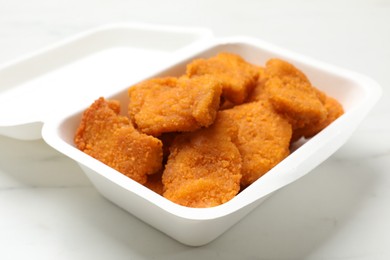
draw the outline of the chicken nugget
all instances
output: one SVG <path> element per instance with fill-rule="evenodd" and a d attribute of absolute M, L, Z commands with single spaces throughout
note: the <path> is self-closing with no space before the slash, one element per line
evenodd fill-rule
<path fill-rule="evenodd" d="M 219 106 L 220 98 L 222 91 L 222 86 L 215 78 L 208 76 L 204 76 L 191 79 L 187 77 L 182 77 L 178 78 L 172 77 L 160 78 L 147 80 L 132 87 L 128 91 L 130 99 L 129 110 L 129 114 L 133 122 L 141 132 L 155 136 L 168 132 L 172 132 L 193 131 L 202 127 L 207 127 L 213 123 Z"/>
<path fill-rule="evenodd" d="M 238 125 L 238 132 L 236 144 L 242 157 L 242 171 L 241 186 L 244 188 L 258 179 L 286 157 L 289 155 L 289 146 L 292 133 L 292 127 L 284 117 L 275 112 L 273 106 L 266 100 L 238 105 L 233 108 L 222 111 L 230 121 L 235 121 Z"/>
<path fill-rule="evenodd" d="M 252 90 L 256 83 L 258 76 L 258 72 L 257 67 L 247 62 L 239 56 L 231 53 L 219 53 L 217 56 L 206 59 L 197 59 L 188 64 L 186 70 L 186 75 L 190 77 L 205 75 L 212 75 L 218 78 L 223 83 L 223 96 L 228 100 L 236 104 L 240 104 L 244 102 L 248 95 Z"/>
<path fill-rule="evenodd" d="M 319 91 L 319 93 L 323 99 L 324 105 L 327 111 L 327 115 L 325 119 L 315 124 L 296 129 L 294 130 L 292 140 L 297 140 L 301 138 L 302 137 L 308 138 L 312 137 L 318 133 L 333 122 L 335 120 L 341 116 L 344 112 L 344 110 L 341 104 L 335 99 L 329 96 L 328 96 L 324 93 Z"/>
<path fill-rule="evenodd" d="M 241 157 L 236 145 L 231 141 L 233 133 L 237 134 L 237 129 L 232 126 L 225 128 L 224 125 L 227 121 L 223 120 L 222 124 L 219 123 L 219 112 L 216 121 L 211 127 L 198 130 L 194 132 L 181 134 L 176 137 L 170 148 L 171 152 L 163 174 L 162 180 L 164 185 L 164 191 L 163 196 L 172 201 L 181 205 L 191 207 L 213 207 L 225 203 L 234 197 L 240 191 L 241 167 Z"/>
<path fill-rule="evenodd" d="M 323 121 L 326 117 L 327 111 L 320 99 L 317 92 L 305 75 L 292 65 L 284 61 L 277 59 L 271 59 L 266 64 L 265 72 L 267 76 L 267 80 L 265 84 L 266 91 L 269 95 L 269 99 L 276 111 L 284 115 L 292 125 L 294 129 L 302 128 Z"/>
<path fill-rule="evenodd" d="M 75 134 L 74 141 L 77 148 L 134 180 L 142 184 L 146 182 L 146 175 L 155 173 L 162 168 L 162 142 L 156 138 L 140 133 L 132 126 L 127 117 L 119 115 L 120 109 L 120 105 L 118 101 L 107 101 L 103 98 L 99 98 L 85 111 L 82 117 L 81 122 Z"/>

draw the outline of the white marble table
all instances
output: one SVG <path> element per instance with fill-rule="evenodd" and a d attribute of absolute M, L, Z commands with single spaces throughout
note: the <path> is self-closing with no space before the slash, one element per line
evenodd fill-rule
<path fill-rule="evenodd" d="M 284 47 L 370 76 L 383 86 L 383 97 L 352 137 L 339 151 L 305 177 L 278 192 L 225 234 L 210 244 L 197 248 L 183 246 L 145 224 L 101 197 L 74 162 L 49 147 L 42 141 L 21 141 L 0 136 L 0 259 L 360 259 L 390 259 L 390 72 L 390 1 L 365 1 L 251 1 L 247 0 L 235 1 L 158 1 L 82 0 L 54 1 L 0 0 L 0 64 L 87 29 L 108 23 L 137 21 L 166 24 L 209 27 L 218 37 L 241 34 L 261 38 Z"/>

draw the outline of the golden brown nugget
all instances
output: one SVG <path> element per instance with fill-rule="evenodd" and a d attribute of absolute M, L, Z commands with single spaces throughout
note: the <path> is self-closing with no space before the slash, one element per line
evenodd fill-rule
<path fill-rule="evenodd" d="M 177 136 L 170 148 L 171 152 L 163 174 L 162 180 L 164 185 L 164 191 L 163 196 L 172 201 L 181 205 L 191 207 L 213 207 L 225 203 L 234 197 L 240 191 L 241 167 L 241 156 L 236 146 L 231 140 L 231 135 L 234 131 L 237 135 L 237 128 L 230 127 L 226 130 L 219 123 L 219 117 L 217 117 L 215 124 L 209 128 L 203 129 L 190 133 L 185 133 Z"/>
<path fill-rule="evenodd" d="M 289 155 L 289 146 L 292 133 L 292 127 L 284 117 L 275 112 L 271 104 L 267 101 L 258 101 L 235 106 L 234 108 L 222 111 L 230 121 L 235 121 L 238 125 L 238 137 L 235 142 L 239 150 L 242 157 L 242 176 L 241 183 L 242 187 L 246 187 L 258 179 L 286 157 Z"/>
<path fill-rule="evenodd" d="M 130 88 L 128 92 L 130 97 L 129 114 L 133 122 L 140 131 L 154 136 L 158 136 L 163 133 L 172 132 L 193 131 L 202 127 L 207 127 L 213 123 L 219 106 L 220 98 L 222 91 L 222 86 L 214 77 L 204 76 L 191 79 L 187 77 L 181 77 L 179 78 L 171 77 L 152 79 L 142 82 Z"/>
<path fill-rule="evenodd" d="M 302 137 L 308 138 L 312 137 L 318 133 L 333 122 L 335 120 L 344 114 L 344 110 L 341 104 L 335 99 L 329 96 L 326 96 L 323 92 L 324 105 L 327 111 L 327 115 L 325 119 L 319 122 L 318 123 L 294 130 L 292 140 L 297 140 Z"/>
<path fill-rule="evenodd" d="M 258 76 L 258 72 L 257 67 L 247 62 L 239 56 L 231 53 L 219 53 L 217 56 L 206 59 L 197 59 L 188 64 L 186 70 L 187 76 L 191 77 L 203 75 L 211 75 L 216 77 L 223 83 L 223 96 L 228 100 L 236 104 L 240 104 L 243 103 L 248 95 L 252 90 L 256 83 Z"/>
<path fill-rule="evenodd" d="M 266 92 L 270 95 L 269 99 L 276 111 L 284 115 L 292 125 L 294 129 L 302 128 L 306 126 L 318 123 L 326 118 L 327 112 L 325 107 L 321 101 L 316 90 L 304 74 L 292 65 L 284 61 L 277 59 L 271 59 L 266 64 L 265 72 L 267 76 L 267 80 L 265 84 Z"/>
<path fill-rule="evenodd" d="M 319 132 L 337 118 L 343 114 L 343 109 L 340 103 L 336 100 L 328 96 L 323 92 L 319 90 L 313 86 L 311 86 L 318 100 L 322 103 L 326 110 L 326 117 L 319 121 L 315 121 L 310 124 L 306 124 L 302 127 L 293 129 L 293 134 L 290 142 L 294 142 L 302 137 L 308 138 L 313 136 Z M 267 78 L 268 78 L 265 69 L 260 68 L 259 78 L 257 84 L 254 89 L 250 94 L 246 102 L 252 102 L 257 101 L 266 100 L 270 99 L 270 94 L 267 90 L 266 86 Z M 300 71 L 296 71 L 298 77 L 302 78 L 303 81 L 306 81 L 305 76 Z M 309 96 L 309 99 L 314 98 Z"/>
<path fill-rule="evenodd" d="M 118 101 L 107 101 L 103 98 L 98 98 L 84 113 L 74 138 L 74 142 L 79 149 L 100 161 L 117 170 L 123 174 L 142 184 L 146 182 L 146 174 L 153 174 L 162 168 L 162 142 L 156 138 L 140 133 L 131 125 L 127 117 L 119 115 L 120 109 L 120 105 Z"/>

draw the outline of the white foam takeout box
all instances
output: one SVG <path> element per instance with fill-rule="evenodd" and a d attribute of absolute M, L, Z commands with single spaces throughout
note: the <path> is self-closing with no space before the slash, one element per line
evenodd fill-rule
<path fill-rule="evenodd" d="M 42 138 L 51 146 L 77 162 L 99 192 L 111 201 L 152 226 L 184 244 L 195 246 L 203 245 L 215 239 L 250 212 L 272 193 L 305 175 L 335 152 L 348 138 L 381 96 L 381 90 L 377 83 L 365 76 L 330 65 L 283 49 L 258 39 L 246 37 L 216 38 L 208 29 L 148 25 L 142 24 L 114 24 L 91 30 L 19 59 L 0 66 L 0 134 L 15 138 L 26 140 Z M 238 54 L 251 63 L 262 65 L 269 59 L 277 57 L 290 62 L 303 71 L 315 86 L 341 102 L 346 113 L 314 137 L 303 143 L 289 156 L 258 180 L 227 203 L 213 208 L 188 208 L 173 203 L 118 172 L 78 150 L 73 143 L 73 137 L 83 111 L 100 96 L 121 100 L 125 114 L 127 107 L 127 91 L 128 87 L 144 79 L 165 75 L 178 76 L 184 73 L 186 63 L 197 57 L 210 57 L 222 51 L 226 51 Z"/>

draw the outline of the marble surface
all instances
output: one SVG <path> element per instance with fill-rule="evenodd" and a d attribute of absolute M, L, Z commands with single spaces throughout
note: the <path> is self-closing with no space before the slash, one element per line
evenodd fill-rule
<path fill-rule="evenodd" d="M 383 0 L 365 1 L 306 1 L 302 0 L 252 1 L 247 0 L 235 1 L 224 0 L 212 1 L 164 1 L 82 0 L 54 1 L 0 0 L 0 63 L 6 62 L 84 30 L 112 22 L 141 22 L 208 27 L 218 36 L 245 35 L 257 37 L 306 55 L 368 75 L 377 81 L 383 88 L 383 97 L 345 145 L 308 175 L 278 192 L 222 236 L 206 246 L 195 248 L 182 245 L 140 221 L 100 196 L 75 163 L 52 149 L 41 140 L 22 141 L 0 136 L 0 259 L 319 259 L 390 259 L 390 92 L 390 80 L 388 71 L 390 67 L 390 1 Z"/>

